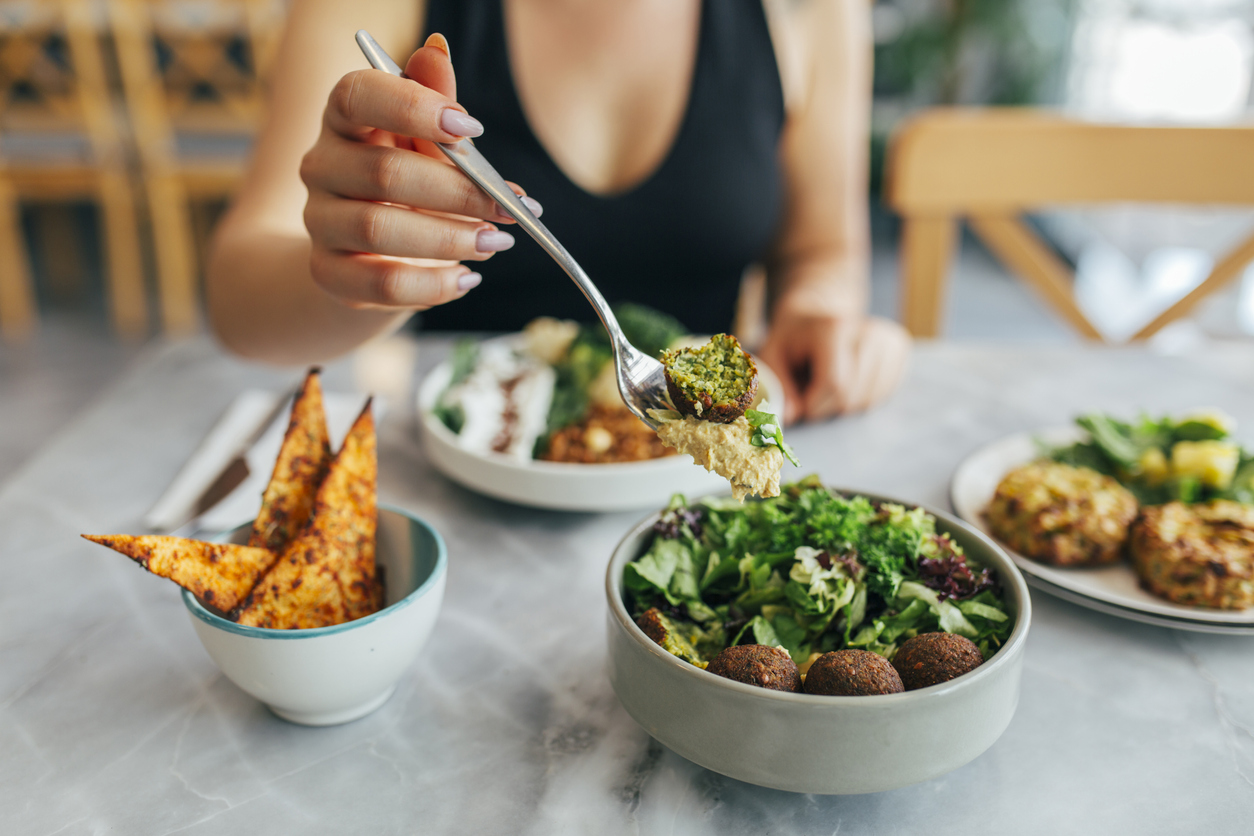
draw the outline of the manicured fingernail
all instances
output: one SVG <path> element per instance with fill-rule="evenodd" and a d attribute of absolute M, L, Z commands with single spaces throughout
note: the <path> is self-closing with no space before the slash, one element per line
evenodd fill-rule
<path fill-rule="evenodd" d="M 446 56 L 451 58 L 448 42 L 442 34 L 438 33 L 433 33 L 425 40 L 424 47 L 433 47 L 444 52 Z"/>
<path fill-rule="evenodd" d="M 482 275 L 476 272 L 472 272 L 460 276 L 458 280 L 458 287 L 459 291 L 464 292 L 468 291 L 479 285 L 482 280 Z"/>
<path fill-rule="evenodd" d="M 526 196 L 519 198 L 527 207 L 535 217 L 540 217 L 543 213 L 543 208 L 541 204 L 533 198 Z"/>
<path fill-rule="evenodd" d="M 477 252 L 496 252 L 506 250 L 512 247 L 515 242 L 514 237 L 506 232 L 493 229 L 487 229 L 477 232 L 476 248 Z"/>
<path fill-rule="evenodd" d="M 479 121 L 460 111 L 447 107 L 441 114 L 440 123 L 440 128 L 450 134 L 463 137 L 478 137 L 484 133 L 484 127 Z"/>

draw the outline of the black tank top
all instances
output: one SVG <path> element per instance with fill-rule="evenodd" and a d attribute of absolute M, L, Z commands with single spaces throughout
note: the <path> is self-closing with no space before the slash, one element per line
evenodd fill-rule
<path fill-rule="evenodd" d="M 443 33 L 450 43 L 460 103 L 486 127 L 475 144 L 503 176 L 521 185 L 544 206 L 543 221 L 591 276 L 609 302 L 639 302 L 674 315 L 696 334 L 730 330 L 740 281 L 745 266 L 765 256 L 780 222 L 783 189 L 778 148 L 784 117 L 782 88 L 761 0 L 719 0 L 703 3 L 696 60 L 687 104 L 677 136 L 659 168 L 631 190 L 606 196 L 591 194 L 570 181 L 549 156 L 527 123 L 510 71 L 501 0 L 429 0 L 426 31 Z M 518 238 L 516 246 L 483 263 L 466 262 L 484 276 L 482 284 L 461 299 L 420 314 L 423 329 L 514 331 L 539 315 L 595 322 L 593 309 L 558 265 L 519 227 L 506 226 Z"/>

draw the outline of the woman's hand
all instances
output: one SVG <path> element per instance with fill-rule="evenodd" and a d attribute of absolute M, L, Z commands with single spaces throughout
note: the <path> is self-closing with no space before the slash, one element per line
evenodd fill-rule
<path fill-rule="evenodd" d="M 482 135 L 483 126 L 456 103 L 455 79 L 445 39 L 436 33 L 408 60 L 405 80 L 374 70 L 355 71 L 342 77 L 329 96 L 318 141 L 301 161 L 301 177 L 309 191 L 303 219 L 312 241 L 310 268 L 314 281 L 335 299 L 352 308 L 421 309 L 455 300 L 480 283 L 482 277 L 458 261 L 482 261 L 514 245 L 514 237 L 495 225 L 513 222 L 500 207 L 443 157 L 433 144 Z M 539 203 L 524 197 L 533 213 L 540 214 Z"/>
<path fill-rule="evenodd" d="M 786 398 L 786 422 L 821 420 L 834 415 L 865 410 L 886 397 L 900 381 L 909 355 L 911 341 L 905 329 L 895 322 L 875 317 L 845 317 L 781 310 L 775 315 L 761 356 L 763 361 L 780 374 Z"/>

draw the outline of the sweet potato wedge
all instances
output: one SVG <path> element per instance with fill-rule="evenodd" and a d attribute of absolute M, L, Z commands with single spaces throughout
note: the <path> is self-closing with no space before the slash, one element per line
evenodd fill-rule
<path fill-rule="evenodd" d="M 324 410 L 319 368 L 311 369 L 293 402 L 290 420 L 271 479 L 263 494 L 262 507 L 255 520 L 249 540 L 249 546 L 265 547 L 279 554 L 302 531 L 309 521 L 317 490 L 324 479 L 332 457 Z"/>
<path fill-rule="evenodd" d="M 296 539 L 253 589 L 238 615 L 237 622 L 244 625 L 274 629 L 307 629 L 339 624 L 351 620 L 335 566 L 337 555 L 330 552 L 322 538 L 313 534 L 306 534 Z"/>
<path fill-rule="evenodd" d="M 348 605 L 350 618 L 358 618 L 376 611 L 381 606 L 382 588 L 376 570 L 375 558 L 377 517 L 377 441 L 370 403 L 367 404 L 347 435 L 343 445 L 331 467 L 316 499 L 311 530 L 323 539 L 326 548 L 336 556 L 334 564 Z"/>
<path fill-rule="evenodd" d="M 321 626 L 357 619 L 380 609 L 384 590 L 375 568 L 377 444 L 369 401 L 349 432 L 342 447 L 332 463 L 314 501 L 313 516 L 307 529 L 293 542 L 248 597 L 238 616 L 240 624 L 281 629 Z"/>
<path fill-rule="evenodd" d="M 210 543 L 168 536 L 81 535 L 86 539 L 113 549 L 131 558 L 154 574 L 168 578 L 193 593 L 203 603 L 222 611 L 230 611 L 240 603 L 263 575 L 276 561 L 277 555 L 268 549 L 232 544 Z"/>

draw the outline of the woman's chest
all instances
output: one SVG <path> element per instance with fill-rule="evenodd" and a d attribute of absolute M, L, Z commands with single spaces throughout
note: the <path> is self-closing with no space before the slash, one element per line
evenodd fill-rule
<path fill-rule="evenodd" d="M 617 0 L 613 2 L 579 2 L 575 0 L 506 0 L 503 4 L 505 37 L 510 71 L 520 104 L 531 129 L 557 165 L 575 183 L 589 192 L 604 194 L 624 191 L 644 180 L 661 165 L 677 136 L 687 107 L 700 39 L 701 0 Z"/>

